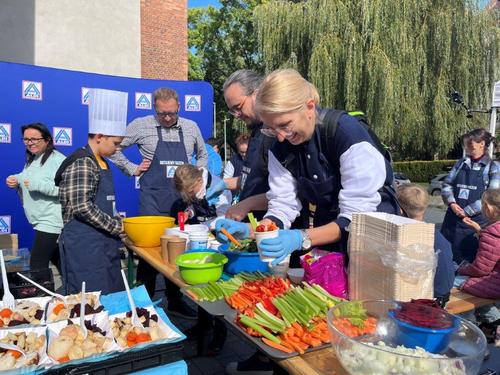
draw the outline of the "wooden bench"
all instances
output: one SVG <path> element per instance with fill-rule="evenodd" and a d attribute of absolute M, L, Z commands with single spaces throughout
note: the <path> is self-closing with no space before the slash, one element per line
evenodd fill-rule
<path fill-rule="evenodd" d="M 458 314 L 472 310 L 479 307 L 495 303 L 496 300 L 477 297 L 454 288 L 453 288 L 450 295 L 450 299 L 446 306 L 447 311 L 453 314 Z"/>

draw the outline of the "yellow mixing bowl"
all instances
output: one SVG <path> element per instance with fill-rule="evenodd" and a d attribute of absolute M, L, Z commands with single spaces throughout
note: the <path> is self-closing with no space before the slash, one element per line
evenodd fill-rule
<path fill-rule="evenodd" d="M 165 232 L 165 228 L 170 228 L 174 226 L 175 219 L 171 217 L 161 216 L 138 216 L 136 217 L 128 217 L 123 220 L 125 232 L 130 240 L 137 246 L 142 247 L 153 247 L 160 246 L 160 238 Z"/>

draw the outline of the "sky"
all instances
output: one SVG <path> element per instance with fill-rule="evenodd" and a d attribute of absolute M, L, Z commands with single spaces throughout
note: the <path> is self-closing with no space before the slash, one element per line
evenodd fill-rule
<path fill-rule="evenodd" d="M 218 6 L 220 5 L 218 0 L 188 0 L 188 6 L 189 8 L 198 7 L 205 7 L 209 5 Z"/>

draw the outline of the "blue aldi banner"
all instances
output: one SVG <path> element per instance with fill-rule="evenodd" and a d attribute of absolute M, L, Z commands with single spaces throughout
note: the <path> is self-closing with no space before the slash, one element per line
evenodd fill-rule
<path fill-rule="evenodd" d="M 37 122 L 43 123 L 51 130 L 56 148 L 65 155 L 86 144 L 88 128 L 88 93 L 90 88 L 101 88 L 128 92 L 128 121 L 154 113 L 152 94 L 158 87 L 168 87 L 178 91 L 180 103 L 180 116 L 193 120 L 198 124 L 205 139 L 211 136 L 213 120 L 213 90 L 210 84 L 202 82 L 151 80 L 101 75 L 26 65 L 0 62 L 0 200 L 0 234 L 9 233 L 18 233 L 21 247 L 31 247 L 33 238 L 33 228 L 27 221 L 17 192 L 7 187 L 5 183 L 7 176 L 18 173 L 24 168 L 25 147 L 22 141 L 21 125 Z M 136 216 L 138 211 L 138 179 L 126 176 L 111 163 L 115 182 L 117 211 L 128 216 Z M 125 155 L 135 162 L 140 162 L 140 155 L 135 145 L 125 150 Z"/>

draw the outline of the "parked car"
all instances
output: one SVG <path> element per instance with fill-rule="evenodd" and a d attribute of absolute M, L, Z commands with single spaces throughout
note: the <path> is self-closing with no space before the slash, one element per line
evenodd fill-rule
<path fill-rule="evenodd" d="M 433 196 L 439 196 L 441 195 L 442 185 L 444 180 L 448 174 L 446 173 L 440 173 L 432 178 L 430 181 L 428 188 L 428 193 Z"/>
<path fill-rule="evenodd" d="M 407 184 L 411 183 L 410 179 L 402 173 L 400 172 L 394 172 L 394 178 L 396 186 L 398 186 L 402 184 Z"/>

